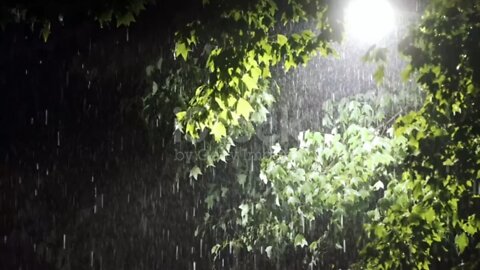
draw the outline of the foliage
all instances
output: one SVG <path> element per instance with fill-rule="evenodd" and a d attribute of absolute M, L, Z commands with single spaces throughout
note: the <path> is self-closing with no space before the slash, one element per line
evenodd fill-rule
<path fill-rule="evenodd" d="M 52 25 L 56 23 L 62 23 L 66 20 L 80 16 L 93 19 L 97 21 L 102 25 L 114 22 L 117 27 L 130 25 L 145 7 L 149 4 L 155 2 L 155 0 L 135 0 L 87 1 L 57 1 L 53 0 L 40 4 L 37 1 L 27 0 L 8 2 L 0 4 L 0 27 L 5 28 L 8 24 L 15 23 L 24 23 L 40 27 L 40 35 L 46 42 L 50 34 Z"/>
<path fill-rule="evenodd" d="M 333 18 L 333 11 L 328 8 L 327 1 L 312 1 L 308 0 L 286 1 L 263 0 L 259 1 L 227 1 L 213 0 L 204 2 L 204 9 L 199 18 L 177 32 L 176 38 L 175 55 L 188 63 L 202 68 L 205 75 L 201 80 L 196 81 L 195 91 L 191 98 L 177 114 L 177 128 L 185 133 L 192 142 L 200 141 L 202 132 L 206 131 L 215 142 L 209 146 L 207 165 L 212 165 L 219 160 L 225 160 L 235 139 L 241 136 L 252 136 L 255 124 L 264 122 L 268 112 L 267 108 L 272 104 L 275 85 L 270 82 L 273 67 L 282 65 L 286 71 L 295 66 L 307 63 L 310 58 L 320 52 L 323 56 L 333 53 L 330 42 L 339 38 L 338 33 L 339 23 Z M 288 35 L 277 33 L 279 28 L 286 32 L 286 28 L 294 25 L 298 27 Z M 316 27 L 303 27 L 299 24 L 312 25 L 316 22 Z"/>
<path fill-rule="evenodd" d="M 479 231 L 480 227 L 479 210 L 478 180 L 480 176 L 480 129 L 478 100 L 480 100 L 480 61 L 479 49 L 480 35 L 480 1 L 449 1 L 437 0 L 431 2 L 422 18 L 420 23 L 409 35 L 400 46 L 401 51 L 410 58 L 407 72 L 413 72 L 427 94 L 426 101 L 422 109 L 401 118 L 396 124 L 395 134 L 406 137 L 408 142 L 408 153 L 402 165 L 406 169 L 399 179 L 390 183 L 383 199 L 379 201 L 380 216 L 367 226 L 371 241 L 364 251 L 364 267 L 371 269 L 443 269 L 451 268 L 477 269 L 479 265 L 478 259 L 480 244 Z"/>
<path fill-rule="evenodd" d="M 217 253 L 231 245 L 244 247 L 249 251 L 264 251 L 268 257 L 280 257 L 292 250 L 303 254 L 310 264 L 319 264 L 324 267 L 331 268 L 348 267 L 364 244 L 363 240 L 365 236 L 362 227 L 366 219 L 379 216 L 377 211 L 367 212 L 375 208 L 375 201 L 382 195 L 384 186 L 395 177 L 395 170 L 391 165 L 396 164 L 402 155 L 403 142 L 380 134 L 382 120 L 385 115 L 378 114 L 371 107 L 378 107 L 372 102 L 368 103 L 366 96 L 359 96 L 359 100 L 342 99 L 336 102 L 328 101 L 323 105 L 324 111 L 323 132 L 306 132 L 299 135 L 299 146 L 282 152 L 280 144 L 273 146 L 273 155 L 262 160 L 260 177 L 253 180 L 258 182 L 257 193 L 246 197 L 239 206 L 235 216 L 236 226 L 228 240 L 214 247 L 213 252 Z M 380 119 L 376 119 L 374 115 L 379 115 Z"/>

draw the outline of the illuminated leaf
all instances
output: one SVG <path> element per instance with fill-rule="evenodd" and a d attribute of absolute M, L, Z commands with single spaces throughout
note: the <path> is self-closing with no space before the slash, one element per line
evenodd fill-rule
<path fill-rule="evenodd" d="M 224 125 L 219 121 L 217 121 L 211 128 L 211 130 L 210 135 L 211 133 L 214 137 L 215 141 L 219 142 L 221 139 L 222 138 L 226 136 L 226 129 Z"/>
<path fill-rule="evenodd" d="M 182 121 L 184 119 L 186 115 L 186 111 L 180 111 L 182 112 L 178 112 L 176 115 L 176 117 L 178 121 Z"/>
<path fill-rule="evenodd" d="M 279 34 L 277 36 L 277 43 L 281 46 L 285 45 L 288 41 L 288 39 L 285 35 Z"/>
<path fill-rule="evenodd" d="M 187 59 L 189 50 L 184 42 L 179 42 L 176 44 L 175 53 L 176 56 L 181 55 L 186 62 Z"/>
<path fill-rule="evenodd" d="M 236 113 L 241 116 L 243 116 L 247 121 L 250 117 L 250 114 L 255 111 L 254 110 L 252 106 L 251 106 L 249 102 L 242 98 L 240 98 L 237 103 Z"/>
<path fill-rule="evenodd" d="M 298 234 L 295 236 L 294 243 L 295 246 L 304 247 L 308 245 L 308 243 L 305 238 L 302 234 Z"/>
<path fill-rule="evenodd" d="M 267 246 L 265 249 L 265 251 L 267 255 L 268 258 L 271 258 L 272 254 L 272 246 Z"/>
<path fill-rule="evenodd" d="M 435 212 L 433 208 L 431 207 L 430 206 L 424 214 L 423 212 L 423 216 L 426 222 L 429 223 L 433 222 L 435 219 Z"/>
<path fill-rule="evenodd" d="M 257 84 L 257 80 L 256 80 L 253 78 L 248 74 L 244 74 L 242 77 L 242 81 L 250 92 L 251 90 L 259 88 L 258 87 Z"/>
<path fill-rule="evenodd" d="M 190 170 L 189 177 L 193 177 L 196 181 L 198 177 L 198 176 L 202 174 L 201 169 L 197 166 L 195 166 Z"/>
<path fill-rule="evenodd" d="M 383 189 L 382 190 L 384 189 L 384 185 L 382 181 L 381 182 L 380 180 L 376 182 L 373 187 L 374 187 L 374 190 L 379 190 Z"/>
<path fill-rule="evenodd" d="M 273 154 L 275 155 L 281 152 L 281 147 L 279 143 L 276 143 L 276 144 L 272 146 Z"/>
<path fill-rule="evenodd" d="M 466 234 L 465 233 L 461 233 L 461 234 L 456 236 L 455 239 L 455 243 L 458 250 L 459 254 L 462 254 L 465 249 L 468 245 L 469 244 L 469 240 Z"/>

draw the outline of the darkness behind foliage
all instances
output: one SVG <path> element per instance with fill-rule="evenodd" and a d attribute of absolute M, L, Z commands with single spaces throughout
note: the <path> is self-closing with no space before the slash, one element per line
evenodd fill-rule
<path fill-rule="evenodd" d="M 167 209 L 192 209 L 196 201 L 189 189 L 180 187 L 183 195 L 164 191 L 171 190 L 175 179 L 166 147 L 172 135 L 172 126 L 166 125 L 156 128 L 153 136 L 148 130 L 142 114 L 142 97 L 147 89 L 145 66 L 156 62 L 170 44 L 174 24 L 190 16 L 183 3 L 164 0 L 144 12 L 130 28 L 110 26 L 100 28 L 98 23 L 83 17 L 66 17 L 63 24 L 52 24 L 52 33 L 46 43 L 39 37 L 38 30 L 24 24 L 9 24 L 0 36 L 0 269 L 85 269 L 91 267 L 98 269 L 187 269 L 198 253 L 190 254 L 194 229 L 185 218 L 186 213 Z M 180 262 L 175 260 L 177 245 L 179 254 L 184 260 Z M 191 198 L 182 201 L 182 196 Z"/>

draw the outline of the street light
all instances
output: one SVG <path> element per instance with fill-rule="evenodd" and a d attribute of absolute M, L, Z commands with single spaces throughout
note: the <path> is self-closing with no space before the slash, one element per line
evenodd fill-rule
<path fill-rule="evenodd" d="M 395 16 L 393 8 L 387 0 L 352 0 L 346 8 L 345 13 L 345 29 L 348 40 L 353 39 L 358 42 L 368 43 L 368 45 L 372 45 L 378 42 L 392 32 L 395 24 Z"/>

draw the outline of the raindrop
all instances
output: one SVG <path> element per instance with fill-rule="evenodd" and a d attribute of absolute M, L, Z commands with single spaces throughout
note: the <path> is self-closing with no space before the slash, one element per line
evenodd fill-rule
<path fill-rule="evenodd" d="M 305 219 L 302 215 L 301 222 L 302 220 L 302 233 L 305 234 Z M 343 228 L 343 225 L 342 226 Z"/>
<path fill-rule="evenodd" d="M 66 247 L 66 234 L 63 234 L 63 248 L 65 251 Z"/>

